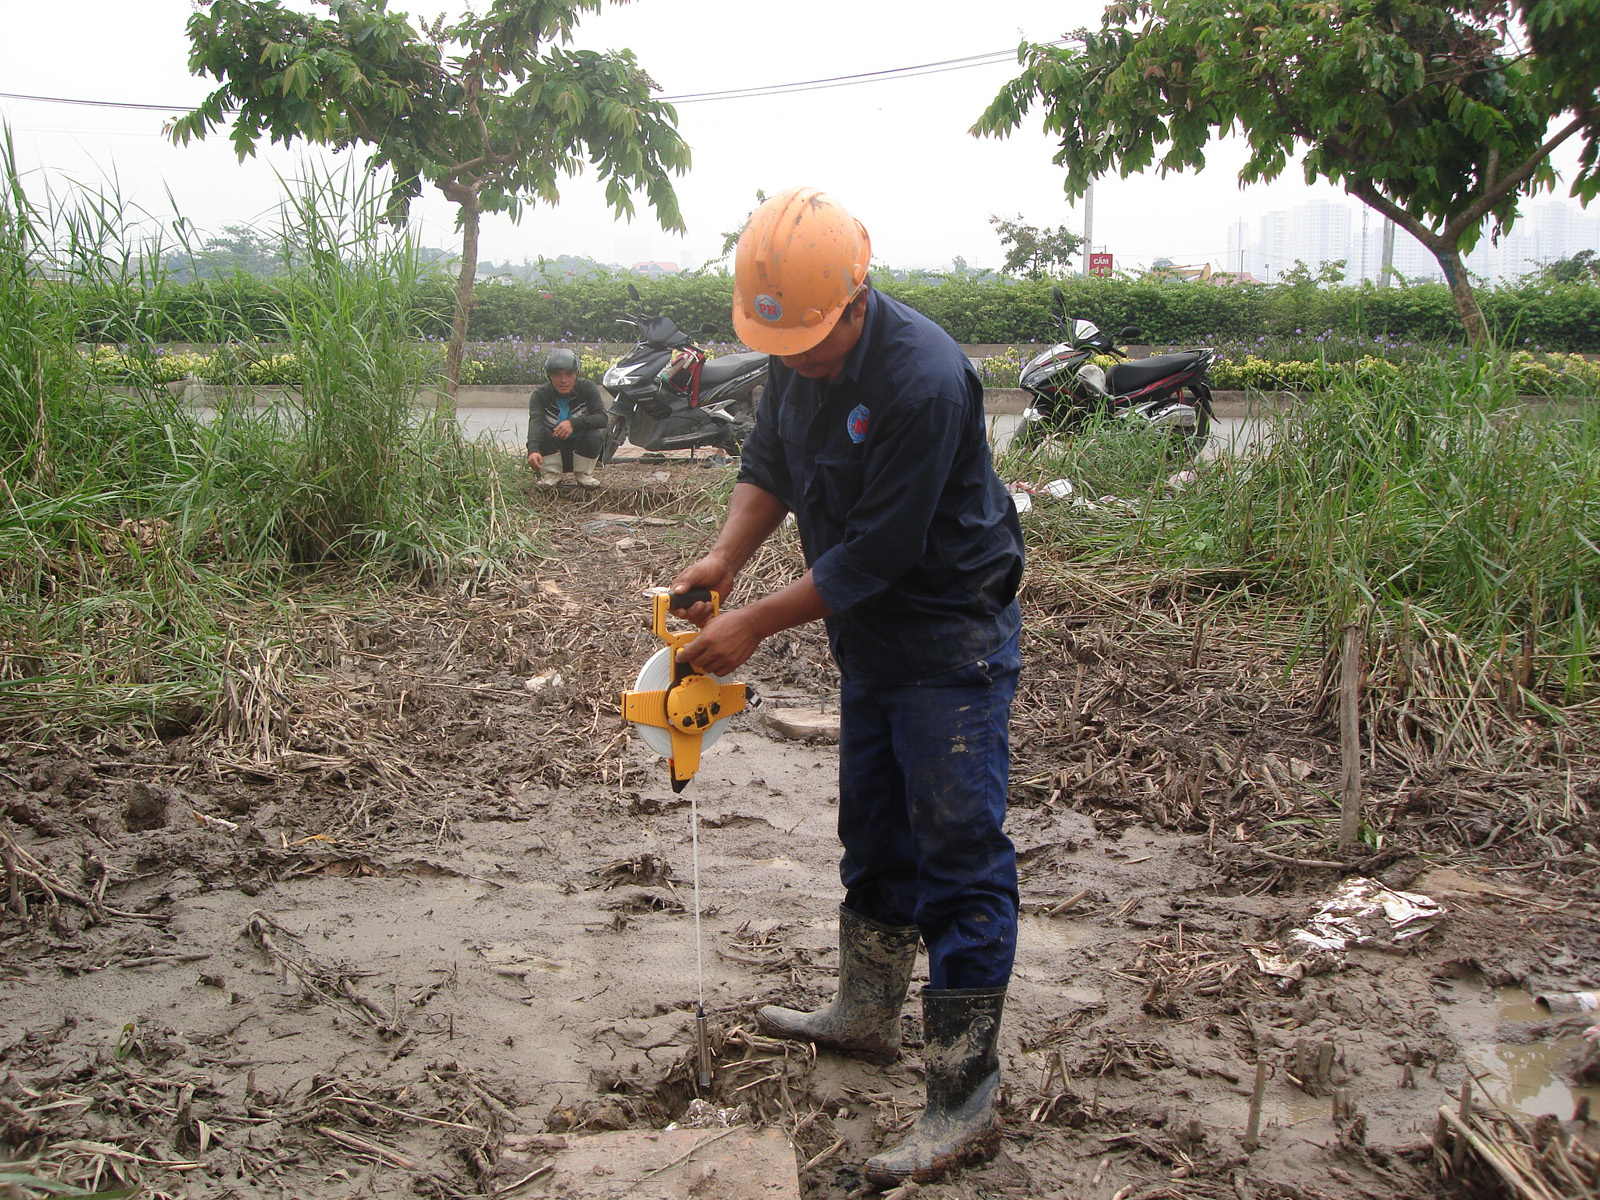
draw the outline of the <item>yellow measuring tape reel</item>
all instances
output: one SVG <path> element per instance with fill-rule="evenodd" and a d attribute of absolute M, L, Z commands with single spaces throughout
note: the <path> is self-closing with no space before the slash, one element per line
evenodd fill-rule
<path fill-rule="evenodd" d="M 695 670 L 691 664 L 677 662 L 677 651 L 698 637 L 698 629 L 677 633 L 666 628 L 669 609 L 686 609 L 703 600 L 712 604 L 714 615 L 720 608 L 720 596 L 706 589 L 693 589 L 681 594 L 658 592 L 653 598 L 653 632 L 666 644 L 641 668 L 633 689 L 622 693 L 622 717 L 637 727 L 646 744 L 669 759 L 673 792 L 681 792 L 697 771 L 702 751 L 721 737 L 725 719 L 747 707 L 746 685 Z"/>

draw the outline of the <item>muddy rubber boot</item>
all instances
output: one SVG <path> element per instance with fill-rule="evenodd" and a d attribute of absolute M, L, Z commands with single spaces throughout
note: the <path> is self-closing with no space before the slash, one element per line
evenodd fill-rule
<path fill-rule="evenodd" d="M 573 468 L 576 481 L 580 487 L 588 489 L 600 488 L 601 484 L 593 473 L 596 465 L 596 459 L 573 455 Z"/>
<path fill-rule="evenodd" d="M 838 990 L 833 1000 L 818 1011 L 808 1012 L 768 1005 L 758 1010 L 757 1018 L 768 1031 L 782 1038 L 806 1040 L 880 1064 L 891 1062 L 898 1055 L 901 1039 L 901 1013 L 915 961 L 919 937 L 917 928 L 883 926 L 842 906 L 839 911 L 840 961 Z"/>
<path fill-rule="evenodd" d="M 539 470 L 537 485 L 542 488 L 552 489 L 558 486 L 563 473 L 559 455 L 546 455 Z"/>
<path fill-rule="evenodd" d="M 896 1186 L 908 1180 L 921 1184 L 934 1181 L 955 1168 L 993 1158 L 1001 1142 L 1001 1123 L 995 1107 L 1000 1079 L 997 1039 L 1006 991 L 1002 989 L 923 990 L 926 1092 L 926 1105 L 908 1136 L 898 1147 L 870 1159 L 864 1168 L 868 1181 L 883 1186 Z"/>

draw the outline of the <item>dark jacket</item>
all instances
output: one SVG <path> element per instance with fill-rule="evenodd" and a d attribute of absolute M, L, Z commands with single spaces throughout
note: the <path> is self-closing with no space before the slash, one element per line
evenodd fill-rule
<path fill-rule="evenodd" d="M 548 382 L 535 388 L 530 396 L 527 441 L 529 453 L 539 452 L 545 434 L 560 422 L 560 400 L 567 399 L 570 417 L 575 434 L 590 430 L 604 430 L 608 421 L 608 412 L 601 391 L 593 382 L 580 378 L 570 396 L 562 398 Z"/>
<path fill-rule="evenodd" d="M 973 663 L 1003 646 L 1021 625 L 1016 597 L 1023 569 L 1023 537 L 1013 502 L 993 470 L 984 421 L 982 385 L 961 349 L 933 322 L 894 300 L 871 290 L 862 334 L 836 379 L 823 383 L 798 375 L 773 357 L 753 432 L 744 448 L 739 478 L 777 496 L 794 514 L 815 584 L 833 614 L 826 621 L 835 656 L 846 676 L 862 682 L 908 683 Z"/>

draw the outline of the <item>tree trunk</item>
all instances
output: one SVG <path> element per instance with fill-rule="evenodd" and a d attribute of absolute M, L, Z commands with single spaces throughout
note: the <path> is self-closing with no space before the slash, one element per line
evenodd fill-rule
<path fill-rule="evenodd" d="M 1424 245 L 1434 256 L 1441 268 L 1447 285 L 1455 301 L 1470 344 L 1476 348 L 1484 348 L 1488 342 L 1488 330 L 1460 254 L 1457 238 L 1447 229 L 1443 237 L 1434 234 L 1419 223 L 1396 220 L 1398 224 Z"/>
<path fill-rule="evenodd" d="M 1441 236 L 1387 198 L 1381 195 L 1369 184 L 1347 186 L 1350 193 L 1384 217 L 1395 226 L 1406 231 L 1429 251 L 1440 265 L 1471 344 L 1475 347 L 1487 346 L 1488 330 L 1469 280 L 1459 249 L 1460 224 L 1447 225 Z M 1386 228 L 1386 256 L 1390 249 L 1387 243 L 1389 234 Z"/>
<path fill-rule="evenodd" d="M 447 346 L 444 371 L 447 392 L 440 396 L 437 409 L 439 415 L 453 417 L 460 383 L 467 329 L 474 296 L 474 286 L 478 249 L 480 212 L 476 197 L 460 202 L 463 235 L 462 258 L 458 279 L 451 336 Z"/>
<path fill-rule="evenodd" d="M 1447 245 L 1440 243 L 1429 247 L 1440 264 L 1466 330 L 1470 343 L 1476 348 L 1485 347 L 1488 341 L 1488 331 L 1457 246 L 1453 243 Z"/>

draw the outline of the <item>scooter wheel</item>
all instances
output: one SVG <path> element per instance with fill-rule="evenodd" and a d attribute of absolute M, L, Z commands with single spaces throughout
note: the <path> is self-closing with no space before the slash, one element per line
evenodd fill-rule
<path fill-rule="evenodd" d="M 1011 452 L 1030 452 L 1040 446 L 1050 437 L 1044 421 L 1024 421 L 1016 427 L 1005 449 Z"/>
<path fill-rule="evenodd" d="M 1198 456 L 1208 443 L 1210 433 L 1211 415 L 1210 394 L 1208 390 L 1203 394 L 1194 392 L 1195 398 L 1196 422 L 1190 429 L 1176 432 L 1173 434 L 1177 451 L 1183 459 L 1190 459 Z"/>

